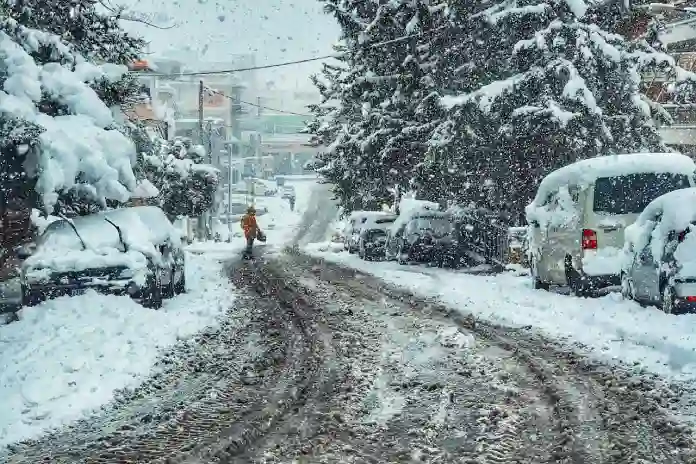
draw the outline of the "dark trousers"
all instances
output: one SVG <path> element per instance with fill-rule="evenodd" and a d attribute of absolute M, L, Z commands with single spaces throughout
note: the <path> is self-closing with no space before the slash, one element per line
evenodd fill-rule
<path fill-rule="evenodd" d="M 251 255 L 252 251 L 253 244 L 255 239 L 254 235 L 250 235 L 246 237 L 247 246 L 246 244 L 245 254 L 247 255 Z"/>

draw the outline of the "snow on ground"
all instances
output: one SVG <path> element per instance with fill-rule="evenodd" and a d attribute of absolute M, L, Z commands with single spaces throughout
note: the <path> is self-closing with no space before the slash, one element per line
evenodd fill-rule
<path fill-rule="evenodd" d="M 0 327 L 0 396 L 4 401 L 0 418 L 0 446 L 37 436 L 46 430 L 78 419 L 111 400 L 116 389 L 136 386 L 147 377 L 161 350 L 176 343 L 180 338 L 190 336 L 209 325 L 214 325 L 218 317 L 233 304 L 235 298 L 232 286 L 223 274 L 221 262 L 209 256 L 188 254 L 187 259 L 187 293 L 165 301 L 162 310 L 147 310 L 126 296 L 101 295 L 92 291 L 77 297 L 63 297 L 20 310 L 19 321 Z"/>
<path fill-rule="evenodd" d="M 217 242 L 194 243 L 187 248 L 187 293 L 165 301 L 162 310 L 148 310 L 125 296 L 102 295 L 91 291 L 81 296 L 57 298 L 19 311 L 19 321 L 0 327 L 0 397 L 3 405 L 0 417 L 0 447 L 40 435 L 46 431 L 82 418 L 112 400 L 116 390 L 135 387 L 147 378 L 161 353 L 179 340 L 193 335 L 208 326 L 215 325 L 226 310 L 234 304 L 235 297 L 234 288 L 223 273 L 223 263 L 241 252 L 245 244 L 239 229 L 239 237 L 234 237 L 231 243 Z M 288 201 L 277 197 L 259 198 L 257 205 L 268 207 L 268 213 L 259 218 L 259 223 L 268 236 L 268 247 L 280 250 L 293 233 L 301 216 L 298 212 L 307 201 L 314 182 L 302 182 L 296 187 L 298 200 L 296 212 L 291 212 Z"/>
<path fill-rule="evenodd" d="M 696 381 L 696 315 L 668 315 L 653 307 L 642 307 L 632 301 L 624 301 L 620 295 L 613 293 L 600 298 L 580 298 L 532 289 L 529 279 L 513 272 L 490 276 L 479 276 L 449 270 L 416 266 L 401 266 L 393 262 L 367 262 L 345 252 L 336 252 L 334 247 L 324 244 L 313 244 L 305 248 L 307 252 L 379 277 L 392 284 L 402 287 L 422 296 L 436 298 L 446 305 L 466 313 L 471 313 L 486 320 L 508 326 L 530 326 L 577 349 L 588 350 L 590 354 L 603 361 L 622 361 L 676 381 Z"/>

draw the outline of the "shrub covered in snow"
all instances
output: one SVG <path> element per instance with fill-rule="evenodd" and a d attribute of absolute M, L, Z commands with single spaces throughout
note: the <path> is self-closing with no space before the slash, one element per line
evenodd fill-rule
<path fill-rule="evenodd" d="M 193 144 L 191 140 L 186 138 L 177 138 L 172 141 L 166 141 L 153 137 L 149 152 L 140 152 L 136 171 L 138 175 L 148 180 L 159 193 L 147 201 L 161 207 L 171 219 L 177 216 L 198 216 L 211 207 L 215 199 L 215 193 L 219 183 L 219 171 L 211 165 L 204 163 L 206 153 L 202 146 Z"/>

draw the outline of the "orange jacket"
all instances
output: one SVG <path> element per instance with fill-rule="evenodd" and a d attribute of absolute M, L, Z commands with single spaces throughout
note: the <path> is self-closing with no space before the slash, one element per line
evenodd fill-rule
<path fill-rule="evenodd" d="M 255 237 L 257 233 L 258 229 L 258 225 L 256 220 L 256 216 L 252 214 L 245 214 L 241 220 L 241 226 L 244 231 L 245 238 L 251 237 L 249 236 Z"/>

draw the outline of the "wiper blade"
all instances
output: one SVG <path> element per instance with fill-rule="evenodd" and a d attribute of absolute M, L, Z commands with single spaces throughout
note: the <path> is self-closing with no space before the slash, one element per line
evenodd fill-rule
<path fill-rule="evenodd" d="M 77 230 L 77 229 L 72 221 L 72 219 L 68 218 L 63 214 L 60 214 L 60 217 L 68 223 L 73 230 L 80 241 L 82 246 L 82 250 L 84 251 L 87 249 L 86 245 L 84 241 Z"/>
<path fill-rule="evenodd" d="M 113 226 L 117 230 L 119 239 L 124 248 L 124 252 L 128 252 L 128 247 L 125 241 L 124 240 L 121 228 L 112 221 L 109 219 L 105 217 L 104 219 Z"/>

